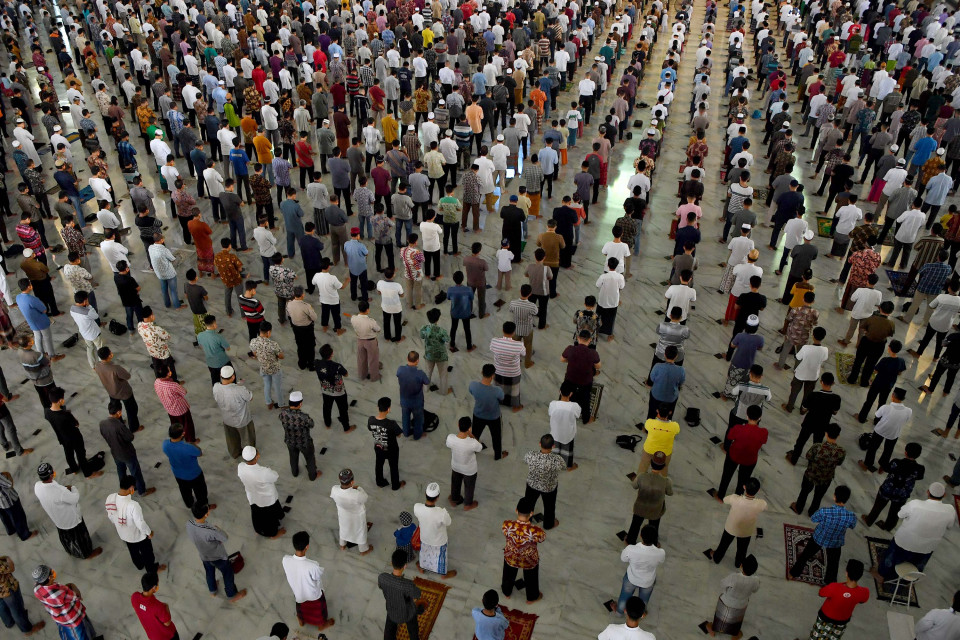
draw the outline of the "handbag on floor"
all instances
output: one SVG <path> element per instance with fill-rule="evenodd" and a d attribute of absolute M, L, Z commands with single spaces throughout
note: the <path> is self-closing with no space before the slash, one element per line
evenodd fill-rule
<path fill-rule="evenodd" d="M 244 559 L 240 551 L 238 551 L 233 553 L 228 556 L 228 560 L 233 570 L 234 574 L 241 572 L 245 566 Z"/>

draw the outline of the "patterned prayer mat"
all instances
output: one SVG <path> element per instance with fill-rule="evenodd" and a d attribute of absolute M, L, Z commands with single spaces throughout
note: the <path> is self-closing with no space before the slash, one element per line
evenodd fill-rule
<path fill-rule="evenodd" d="M 833 220 L 833 217 L 817 216 L 816 219 L 818 237 L 827 238 L 831 237 Z"/>
<path fill-rule="evenodd" d="M 97 232 L 92 233 L 86 238 L 85 243 L 86 246 L 95 247 L 99 247 L 101 242 L 105 239 L 104 234 Z"/>
<path fill-rule="evenodd" d="M 785 575 L 788 580 L 793 580 L 817 586 L 824 586 L 825 556 L 821 549 L 812 561 L 807 564 L 799 577 L 793 578 L 789 573 L 791 568 L 804 549 L 808 541 L 812 539 L 813 529 L 784 523 L 784 537 L 786 564 Z"/>
<path fill-rule="evenodd" d="M 506 631 L 504 640 L 530 640 L 538 616 L 537 615 L 516 610 L 501 606 L 501 611 L 510 623 Z M 476 635 L 472 640 L 477 640 Z"/>
<path fill-rule="evenodd" d="M 916 277 L 910 288 L 905 291 L 902 289 L 909 273 L 896 271 L 889 269 L 884 269 L 887 275 L 894 292 L 896 296 L 903 297 L 912 297 L 915 293 L 918 280 Z"/>
<path fill-rule="evenodd" d="M 442 607 L 446 593 L 451 588 L 447 585 L 442 583 L 424 579 L 418 576 L 414 578 L 414 582 L 421 591 L 421 597 L 425 602 L 425 611 L 418 616 L 419 635 L 421 640 L 428 640 L 430 634 Z M 406 625 L 399 625 L 397 635 L 398 640 L 409 640 Z"/>
<path fill-rule="evenodd" d="M 852 386 L 859 384 L 859 381 L 855 381 L 852 385 L 847 381 L 851 373 L 855 359 L 855 354 L 835 352 L 836 366 L 836 375 L 838 379 L 842 384 Z M 871 376 L 871 382 L 876 374 L 875 371 Z"/>
<path fill-rule="evenodd" d="M 868 546 L 871 567 L 878 568 L 883 554 L 889 546 L 889 540 L 867 537 L 866 539 Z M 884 581 L 882 585 L 874 575 L 874 581 L 878 600 L 889 602 L 894 592 L 894 579 Z M 905 582 L 900 588 L 898 595 L 898 604 L 902 604 L 908 586 Z M 914 589 L 911 595 L 910 602 L 910 607 L 919 607 L 916 589 Z"/>

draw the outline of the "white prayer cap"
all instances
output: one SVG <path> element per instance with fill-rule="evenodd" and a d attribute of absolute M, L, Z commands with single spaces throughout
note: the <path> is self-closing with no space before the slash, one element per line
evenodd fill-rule
<path fill-rule="evenodd" d="M 432 120 L 433 118 L 434 120 L 435 116 L 434 112 L 429 112 L 428 115 L 428 119 Z"/>
<path fill-rule="evenodd" d="M 257 451 L 255 447 L 247 445 L 243 448 L 242 453 L 242 457 L 244 461 L 250 462 L 254 460 L 257 456 Z"/>
<path fill-rule="evenodd" d="M 942 498 L 945 493 L 945 488 L 942 482 L 934 482 L 929 485 L 928 489 L 928 493 L 935 498 Z"/>
<path fill-rule="evenodd" d="M 440 493 L 440 487 L 438 483 L 432 481 L 426 488 L 425 495 L 429 498 L 437 498 Z"/>
<path fill-rule="evenodd" d="M 18 148 L 22 145 L 21 144 L 18 140 L 16 140 L 12 142 L 12 146 L 16 148 Z"/>
<path fill-rule="evenodd" d="M 62 127 L 59 125 L 55 125 L 53 129 L 56 132 L 58 132 L 62 130 Z"/>
<path fill-rule="evenodd" d="M 741 229 L 743 230 L 747 230 L 748 231 L 752 229 L 752 225 L 748 224 L 749 223 L 745 223 L 741 225 Z"/>
<path fill-rule="evenodd" d="M 900 148 L 899 145 L 895 144 L 893 145 L 891 145 L 890 150 L 894 152 L 894 153 L 898 152 Z"/>
<path fill-rule="evenodd" d="M 289 401 L 294 404 L 299 403 L 303 401 L 303 396 L 302 392 L 298 391 L 292 391 L 289 396 Z"/>
<path fill-rule="evenodd" d="M 747 320 L 747 325 L 750 326 L 755 327 L 759 325 L 759 317 L 755 314 L 751 314 Z"/>
<path fill-rule="evenodd" d="M 34 251 L 33 250 L 29 248 L 25 248 L 22 253 L 25 258 L 29 258 L 34 256 Z"/>
<path fill-rule="evenodd" d="M 443 99 L 440 99 L 438 102 L 439 105 L 445 105 L 446 103 L 447 102 Z"/>
<path fill-rule="evenodd" d="M 647 135 L 654 135 L 656 134 L 656 130 L 652 128 L 651 128 L 647 130 Z"/>
<path fill-rule="evenodd" d="M 803 237 L 806 240 L 811 240 L 813 239 L 815 234 L 814 234 L 813 230 L 808 229 L 808 230 L 804 232 Z"/>
<path fill-rule="evenodd" d="M 941 147 L 937 149 L 937 155 L 944 155 L 946 151 L 945 148 Z"/>
<path fill-rule="evenodd" d="M 222 379 L 229 379 L 235 375 L 235 371 L 233 367 L 229 365 L 226 365 L 220 368 L 220 375 Z"/>
<path fill-rule="evenodd" d="M 159 137 L 158 138 L 163 136 L 163 131 L 159 129 L 158 128 L 155 132 L 155 137 Z"/>
<path fill-rule="evenodd" d="M 505 139 L 503 135 L 501 134 L 499 134 L 496 139 L 499 141 L 503 141 Z"/>

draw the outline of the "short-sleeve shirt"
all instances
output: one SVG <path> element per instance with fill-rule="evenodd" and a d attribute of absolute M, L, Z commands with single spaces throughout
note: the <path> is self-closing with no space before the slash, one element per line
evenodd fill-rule
<path fill-rule="evenodd" d="M 741 332 L 736 335 L 731 343 L 737 348 L 731 359 L 732 366 L 743 369 L 748 369 L 755 361 L 756 353 L 764 344 L 764 338 L 758 334 L 752 334 L 745 332 Z"/>
<path fill-rule="evenodd" d="M 600 362 L 600 357 L 596 350 L 584 345 L 579 344 L 566 347 L 561 356 L 567 360 L 565 379 L 577 385 L 591 385 L 594 378 L 596 365 Z"/>
<path fill-rule="evenodd" d="M 343 375 L 348 371 L 340 364 L 331 360 L 315 360 L 314 365 L 314 369 L 321 384 L 322 393 L 325 395 L 337 396 L 345 394 L 343 379 Z"/>
<path fill-rule="evenodd" d="M 197 340 L 204 352 L 206 364 L 210 368 L 218 368 L 226 365 L 230 363 L 230 357 L 225 351 L 230 346 L 224 337 L 215 330 L 206 330 L 197 335 Z"/>
<path fill-rule="evenodd" d="M 761 447 L 768 441 L 768 430 L 754 425 L 742 424 L 733 427 L 729 432 L 727 437 L 731 442 L 728 452 L 730 459 L 742 465 L 751 465 L 756 464 Z"/>
<path fill-rule="evenodd" d="M 647 437 L 644 443 L 643 449 L 645 453 L 654 454 L 659 451 L 671 456 L 675 438 L 680 433 L 680 426 L 678 422 L 673 421 L 667 422 L 654 418 L 645 421 L 644 427 L 647 432 Z"/>
<path fill-rule="evenodd" d="M 201 451 L 198 447 L 183 440 L 176 442 L 165 440 L 162 445 L 162 449 L 169 461 L 173 475 L 178 479 L 187 480 L 192 480 L 201 475 L 202 471 L 197 459 L 201 456 Z"/>
<path fill-rule="evenodd" d="M 495 420 L 501 417 L 500 403 L 504 397 L 504 392 L 502 388 L 496 385 L 486 385 L 478 381 L 472 381 L 469 385 L 469 392 L 473 397 L 475 402 L 474 404 L 473 415 L 484 420 Z"/>

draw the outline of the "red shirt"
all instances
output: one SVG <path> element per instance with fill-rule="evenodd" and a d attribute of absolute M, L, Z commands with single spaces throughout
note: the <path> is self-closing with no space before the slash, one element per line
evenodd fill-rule
<path fill-rule="evenodd" d="M 263 69 L 259 68 L 255 68 L 252 72 L 252 78 L 258 91 L 261 95 L 265 95 L 263 85 L 266 79 L 266 73 Z"/>
<path fill-rule="evenodd" d="M 131 595 L 131 603 L 147 635 L 150 640 L 170 640 L 178 632 L 172 621 L 169 608 L 166 604 L 158 600 L 153 595 L 147 596 L 138 591 Z M 171 623 L 168 627 L 165 623 Z"/>
<path fill-rule="evenodd" d="M 336 83 L 331 87 L 330 92 L 333 97 L 333 103 L 335 106 L 340 105 L 344 105 L 346 102 L 346 87 L 340 83 Z"/>
<path fill-rule="evenodd" d="M 755 425 L 741 424 L 732 428 L 727 436 L 732 442 L 728 451 L 730 458 L 735 462 L 742 465 L 756 465 L 758 458 L 758 454 L 761 448 L 768 441 L 768 430 Z"/>
<path fill-rule="evenodd" d="M 379 111 L 384 109 L 385 93 L 383 89 L 376 85 L 369 89 L 368 94 L 369 98 L 370 98 L 373 110 Z"/>
<path fill-rule="evenodd" d="M 857 604 L 869 602 L 870 596 L 870 589 L 860 586 L 851 589 L 844 583 L 836 582 L 825 586 L 819 590 L 819 595 L 826 598 L 821 608 L 822 613 L 833 621 L 843 622 L 849 620 L 852 616 L 853 611 Z"/>

